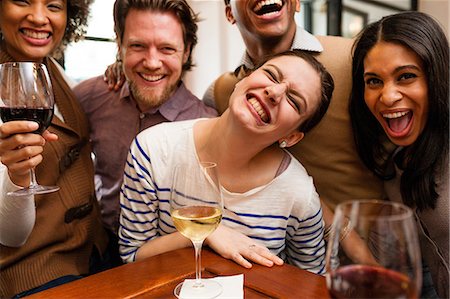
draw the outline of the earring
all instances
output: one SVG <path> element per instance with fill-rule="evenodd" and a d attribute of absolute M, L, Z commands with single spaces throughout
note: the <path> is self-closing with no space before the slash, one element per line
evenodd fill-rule
<path fill-rule="evenodd" d="M 288 141 L 284 140 L 283 141 L 279 143 L 279 147 L 281 148 L 285 148 L 287 146 L 287 142 Z"/>

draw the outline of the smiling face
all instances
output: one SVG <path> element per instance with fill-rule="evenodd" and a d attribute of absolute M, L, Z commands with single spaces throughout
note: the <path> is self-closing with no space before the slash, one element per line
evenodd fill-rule
<path fill-rule="evenodd" d="M 300 8 L 300 0 L 232 0 L 227 8 L 226 13 L 228 18 L 232 23 L 236 22 L 242 35 L 247 36 L 252 36 L 263 39 L 270 38 L 280 38 L 291 30 L 295 31 L 296 23 L 295 25 L 294 15 Z"/>
<path fill-rule="evenodd" d="M 2 0 L 0 3 L 0 27 L 6 44 L 6 48 L 9 54 L 17 61 L 40 61 L 54 51 L 57 46 L 59 46 L 64 35 L 67 19 L 67 6 L 65 0 L 34 0 L 24 1 Z"/>
<path fill-rule="evenodd" d="M 364 95 L 366 104 L 371 112 L 377 119 L 392 142 L 400 146 L 408 146 L 415 142 L 423 130 L 426 124 L 428 115 L 428 90 L 426 76 L 420 58 L 411 50 L 401 45 L 383 42 L 378 42 L 368 53 L 364 61 L 364 74 L 365 88 Z"/>
<path fill-rule="evenodd" d="M 142 111 L 159 106 L 167 100 L 174 92 L 177 88 L 182 76 L 182 66 L 186 62 L 189 55 L 188 47 L 184 46 L 182 25 L 174 14 L 167 12 L 161 12 L 146 10 L 139 10 L 131 8 L 128 13 L 125 23 L 125 29 L 120 47 L 123 62 L 124 72 L 130 87 L 131 93 L 138 103 Z"/>
<path fill-rule="evenodd" d="M 318 73 L 312 66 L 301 58 L 293 56 L 279 56 L 268 61 L 250 75 L 239 82 L 230 98 L 230 112 L 248 130 L 263 134 L 266 141 L 270 144 L 294 133 L 299 133 L 298 129 L 301 123 L 310 117 L 318 107 L 321 97 L 321 81 Z M 287 146 L 293 146 L 290 142 Z"/>

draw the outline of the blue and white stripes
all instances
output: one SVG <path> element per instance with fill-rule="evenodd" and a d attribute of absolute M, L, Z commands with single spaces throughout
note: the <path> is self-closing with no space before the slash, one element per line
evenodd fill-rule
<path fill-rule="evenodd" d="M 298 161 L 293 158 L 285 171 L 266 185 L 261 186 L 244 193 L 225 192 L 224 205 L 223 224 L 235 229 L 263 244 L 273 252 L 292 264 L 315 273 L 323 274 L 325 270 L 324 264 L 325 246 L 323 239 L 323 223 L 319 197 L 315 190 L 312 180 Z M 131 146 L 126 165 L 120 200 L 121 210 L 119 237 L 121 257 L 128 262 L 134 261 L 137 249 L 150 239 L 177 231 L 171 221 L 169 200 L 171 184 L 171 170 L 180 161 L 197 161 L 192 132 L 194 120 L 172 123 L 164 123 L 141 132 Z"/>

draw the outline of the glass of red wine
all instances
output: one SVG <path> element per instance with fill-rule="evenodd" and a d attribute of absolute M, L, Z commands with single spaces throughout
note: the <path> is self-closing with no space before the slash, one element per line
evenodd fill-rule
<path fill-rule="evenodd" d="M 0 65 L 0 116 L 3 122 L 25 120 L 38 122 L 39 128 L 34 133 L 41 134 L 47 129 L 51 122 L 54 111 L 54 98 L 51 83 L 47 69 L 44 64 L 32 62 L 8 62 Z M 15 196 L 24 196 L 34 194 L 40 194 L 54 192 L 60 189 L 58 186 L 42 186 L 37 183 L 34 169 L 30 169 L 30 184 L 28 187 L 8 193 L 8 195 Z"/>
<path fill-rule="evenodd" d="M 418 237 L 412 210 L 403 204 L 379 200 L 356 200 L 339 204 L 336 208 L 326 254 L 327 271 L 326 278 L 327 287 L 332 298 L 418 298 L 422 281 L 422 275 L 421 258 Z M 343 251 L 343 241 L 347 252 Z"/>

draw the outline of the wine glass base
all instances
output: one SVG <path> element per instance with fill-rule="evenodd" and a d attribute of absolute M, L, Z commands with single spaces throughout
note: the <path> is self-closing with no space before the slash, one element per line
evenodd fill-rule
<path fill-rule="evenodd" d="M 194 299 L 199 299 L 214 298 L 218 296 L 222 293 L 223 289 L 221 284 L 215 281 L 207 280 L 202 280 L 202 286 L 194 286 L 196 280 L 186 280 L 180 283 L 176 286 L 174 290 L 174 295 L 178 298 L 183 299 L 187 299 L 189 298 Z M 182 290 L 182 288 L 184 283 L 188 284 Z"/>
<path fill-rule="evenodd" d="M 36 185 L 38 186 L 24 188 L 19 190 L 8 192 L 7 195 L 12 196 L 27 196 L 35 194 L 43 194 L 55 192 L 61 189 L 57 186 L 46 186 Z"/>

